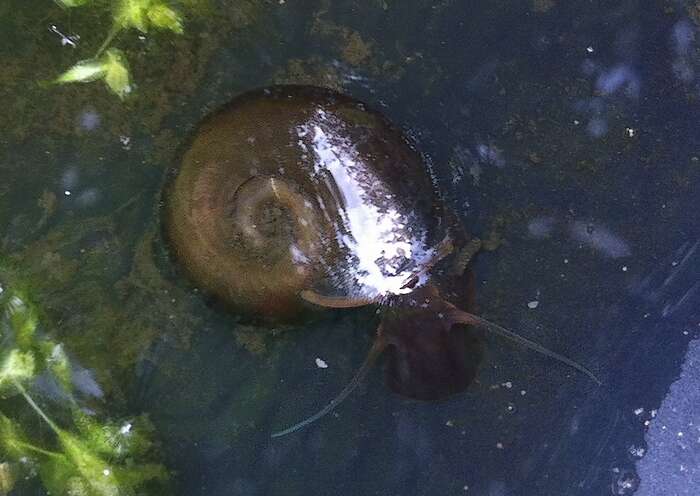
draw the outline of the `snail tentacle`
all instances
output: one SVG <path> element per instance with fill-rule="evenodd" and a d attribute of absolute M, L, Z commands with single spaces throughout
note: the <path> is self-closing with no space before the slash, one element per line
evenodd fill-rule
<path fill-rule="evenodd" d="M 426 275 L 442 260 L 454 251 L 454 243 L 449 233 L 448 233 L 439 244 L 435 247 L 435 253 L 430 260 L 429 260 L 417 271 L 406 279 L 406 280 L 400 289 L 410 288 L 416 285 L 422 276 Z"/>
<path fill-rule="evenodd" d="M 281 437 L 299 430 L 318 420 L 328 414 L 347 398 L 364 380 L 378 358 L 386 347 L 386 342 L 382 337 L 380 328 L 378 335 L 363 364 L 352 379 L 338 395 L 334 398 L 323 408 L 313 415 L 300 422 L 281 431 L 276 432 L 271 435 L 272 438 Z"/>
<path fill-rule="evenodd" d="M 592 372 L 582 365 L 565 356 L 550 350 L 539 344 L 504 328 L 501 326 L 473 314 L 453 308 L 447 318 L 452 322 L 475 326 L 515 342 L 521 345 L 565 364 L 573 368 L 586 375 L 598 385 L 602 385 L 602 383 Z"/>
<path fill-rule="evenodd" d="M 301 298 L 308 302 L 318 306 L 329 308 L 355 308 L 380 303 L 382 299 L 379 296 L 375 297 L 362 297 L 340 296 L 329 296 L 320 294 L 312 290 L 302 290 L 300 294 Z"/>

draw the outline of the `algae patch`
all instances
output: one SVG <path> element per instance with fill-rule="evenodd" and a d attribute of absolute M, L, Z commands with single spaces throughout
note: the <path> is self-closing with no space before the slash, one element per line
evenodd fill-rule
<path fill-rule="evenodd" d="M 20 478 L 26 484 L 38 475 L 44 488 L 51 494 L 71 494 L 91 496 L 128 495 L 148 489 L 150 494 L 161 494 L 169 479 L 169 472 L 158 460 L 158 450 L 152 440 L 154 430 L 146 416 L 139 416 L 118 420 L 105 420 L 97 411 L 96 403 L 82 381 L 77 381 L 81 367 L 43 327 L 38 308 L 26 297 L 26 291 L 3 284 L 0 293 L 0 389 L 3 398 L 0 402 L 0 482 L 3 493 L 12 491 Z M 35 428 L 32 412 L 49 431 Z M 49 398 L 48 406 L 40 406 L 39 396 L 45 404 Z"/>

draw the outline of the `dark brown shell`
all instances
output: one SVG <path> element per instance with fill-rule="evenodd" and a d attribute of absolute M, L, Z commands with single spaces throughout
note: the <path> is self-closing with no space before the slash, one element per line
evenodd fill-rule
<path fill-rule="evenodd" d="M 302 304 L 298 293 L 307 288 L 341 296 L 380 297 L 411 291 L 399 288 L 406 275 L 420 271 L 445 233 L 440 205 L 431 176 L 421 157 L 402 134 L 379 113 L 369 110 L 360 102 L 327 89 L 304 86 L 278 86 L 245 93 L 205 120 L 198 128 L 167 191 L 164 223 L 173 252 L 195 285 L 240 312 L 283 319 L 294 315 Z"/>

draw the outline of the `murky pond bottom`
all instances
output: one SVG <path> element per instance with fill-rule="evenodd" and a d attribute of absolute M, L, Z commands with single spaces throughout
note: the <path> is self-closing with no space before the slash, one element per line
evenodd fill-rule
<path fill-rule="evenodd" d="M 700 183 L 698 7 L 694 2 L 585 5 L 578 2 L 363 2 L 213 2 L 188 12 L 182 36 L 125 31 L 116 41 L 129 59 L 134 88 L 123 102 L 101 85 L 39 86 L 93 51 L 101 36 L 89 27 L 107 20 L 52 5 L 11 2 L 3 8 L 2 83 L 7 119 L 0 119 L 0 282 L 1 321 L 0 490 L 16 494 L 183 494 L 222 495 L 331 494 L 641 494 L 696 494 L 700 489 L 697 394 L 700 279 L 699 224 L 695 210 Z M 260 324 L 217 304 L 192 285 L 173 258 L 162 225 L 162 190 L 200 121 L 239 94 L 255 88 L 288 83 L 327 87 L 361 100 L 396 124 L 423 153 L 443 201 L 470 234 L 492 242 L 496 250 L 480 252 L 471 262 L 477 313 L 588 366 L 603 382 L 602 386 L 548 358 L 482 333 L 483 357 L 475 380 L 465 392 L 434 403 L 406 399 L 386 388 L 380 362 L 356 391 L 331 414 L 300 431 L 274 440 L 271 435 L 322 408 L 348 383 L 372 346 L 379 319 L 374 306 L 327 310 L 292 325 Z M 81 35 L 74 49 L 50 27 L 66 35 Z"/>

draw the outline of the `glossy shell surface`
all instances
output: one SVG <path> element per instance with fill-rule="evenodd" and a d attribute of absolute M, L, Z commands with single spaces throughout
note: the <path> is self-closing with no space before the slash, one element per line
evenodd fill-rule
<path fill-rule="evenodd" d="M 173 253 L 195 285 L 237 310 L 278 318 L 293 315 L 301 304 L 299 292 L 309 289 L 330 295 L 360 298 L 375 298 L 411 292 L 405 285 L 412 274 L 419 273 L 435 254 L 435 247 L 445 234 L 441 208 L 432 179 L 421 156 L 401 133 L 380 114 L 367 109 L 363 103 L 323 88 L 300 86 L 277 86 L 243 94 L 199 125 L 165 194 L 164 224 Z"/>

